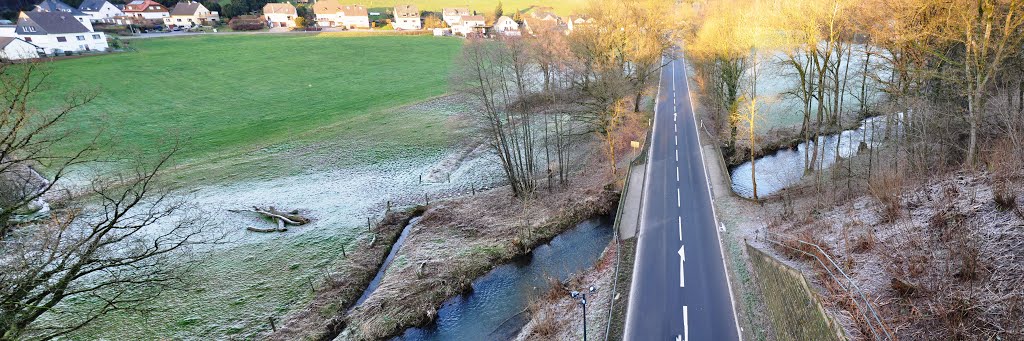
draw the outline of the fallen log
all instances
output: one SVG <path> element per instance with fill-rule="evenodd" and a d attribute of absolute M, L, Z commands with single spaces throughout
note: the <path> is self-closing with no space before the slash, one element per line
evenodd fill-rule
<path fill-rule="evenodd" d="M 288 230 L 285 226 L 284 221 L 279 219 L 274 219 L 277 223 L 277 227 L 267 228 L 260 228 L 252 226 L 247 226 L 247 230 L 255 232 L 265 233 L 274 232 L 285 232 Z"/>
<path fill-rule="evenodd" d="M 231 212 L 250 212 L 257 213 L 272 219 L 278 220 L 284 224 L 297 226 L 306 224 L 310 222 L 310 219 L 300 215 L 295 211 L 287 213 L 279 211 L 272 206 L 266 209 L 260 208 L 255 206 L 251 209 L 227 210 Z"/>

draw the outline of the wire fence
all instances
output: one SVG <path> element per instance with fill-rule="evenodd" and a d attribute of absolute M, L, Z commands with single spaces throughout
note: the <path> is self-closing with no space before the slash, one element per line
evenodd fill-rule
<path fill-rule="evenodd" d="M 766 232 L 765 240 L 773 245 L 814 258 L 820 266 L 828 275 L 851 299 L 857 311 L 870 333 L 873 340 L 894 340 L 889 328 L 885 325 L 877 311 L 862 289 L 856 283 L 832 258 L 825 250 L 818 245 L 793 237 L 771 232 Z M 810 248 L 812 252 L 808 252 L 801 248 L 790 245 L 786 241 L 794 242 L 802 246 Z"/>

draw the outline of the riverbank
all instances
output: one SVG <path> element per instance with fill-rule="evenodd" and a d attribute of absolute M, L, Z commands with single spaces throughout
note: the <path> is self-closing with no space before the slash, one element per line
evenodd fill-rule
<path fill-rule="evenodd" d="M 351 310 L 346 317 L 347 327 L 338 339 L 364 340 L 384 339 L 398 335 L 410 327 L 427 325 L 437 316 L 437 309 L 447 298 L 466 292 L 474 280 L 499 265 L 525 254 L 581 221 L 596 216 L 610 214 L 614 209 L 619 195 L 613 187 L 611 178 L 605 172 L 581 172 L 568 187 L 547 193 L 543 188 L 534 199 L 524 201 L 514 199 L 506 186 L 470 195 L 431 203 L 419 222 L 409 234 L 404 247 L 400 250 L 377 290 L 361 305 Z M 600 157 L 591 156 L 588 164 L 592 165 L 601 163 Z"/>
<path fill-rule="evenodd" d="M 272 340 L 321 339 L 329 335 L 336 334 L 345 326 L 339 317 L 341 313 L 350 308 L 363 293 L 375 275 L 374 269 L 380 268 L 399 236 L 415 217 L 421 216 L 427 209 L 423 206 L 417 206 L 411 209 L 388 212 L 372 230 L 373 238 L 364 243 L 360 243 L 356 248 L 341 251 L 349 261 L 344 264 L 342 269 L 337 269 L 327 275 L 325 281 L 315 291 L 313 300 L 304 308 L 285 317 L 281 328 L 274 331 L 267 339 Z"/>

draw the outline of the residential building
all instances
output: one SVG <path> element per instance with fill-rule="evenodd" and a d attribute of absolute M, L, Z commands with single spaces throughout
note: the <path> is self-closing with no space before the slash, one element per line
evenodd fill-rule
<path fill-rule="evenodd" d="M 170 12 L 170 16 L 163 18 L 164 24 L 169 27 L 184 27 L 207 26 L 216 25 L 220 20 L 218 12 L 212 12 L 199 2 L 188 1 L 186 2 L 178 2 Z"/>
<path fill-rule="evenodd" d="M 343 27 L 350 28 L 369 28 L 370 26 L 367 8 L 360 5 L 347 5 L 342 6 L 341 10 L 337 15 L 339 21 Z"/>
<path fill-rule="evenodd" d="M 566 22 L 567 30 L 571 32 L 572 31 L 586 26 L 594 23 L 596 21 L 592 17 L 574 16 L 569 16 Z"/>
<path fill-rule="evenodd" d="M 343 5 L 337 0 L 321 0 L 314 3 L 313 7 L 318 25 L 322 27 L 366 28 L 370 27 L 368 12 L 365 6 L 357 5 Z"/>
<path fill-rule="evenodd" d="M 38 58 L 40 47 L 16 37 L 0 37 L 0 62 L 4 61 L 8 61 L 29 59 Z"/>
<path fill-rule="evenodd" d="M 496 20 L 493 26 L 493 30 L 498 34 L 509 36 L 517 36 L 521 35 L 520 29 L 520 25 L 514 20 L 507 16 L 502 16 Z"/>
<path fill-rule="evenodd" d="M 295 20 L 298 16 L 296 7 L 289 3 L 268 3 L 263 8 L 264 19 L 265 19 L 269 27 L 296 27 Z"/>
<path fill-rule="evenodd" d="M 93 29 L 91 22 L 91 16 L 74 7 L 70 6 L 65 3 L 58 0 L 44 0 L 36 5 L 33 11 L 38 12 L 51 12 L 71 14 L 74 18 L 83 24 L 88 30 L 92 31 Z"/>
<path fill-rule="evenodd" d="M 139 19 L 160 20 L 170 16 L 170 13 L 166 7 L 152 0 L 134 0 L 124 5 L 123 11 L 126 15 L 124 16 Z"/>
<path fill-rule="evenodd" d="M 114 23 L 114 18 L 120 16 L 124 16 L 124 12 L 108 1 L 106 0 L 86 0 L 79 6 L 79 10 L 88 15 L 91 22 Z"/>
<path fill-rule="evenodd" d="M 452 27 L 454 32 L 458 34 L 465 35 L 473 33 L 482 33 L 482 32 L 486 26 L 486 19 L 481 15 L 477 15 L 475 16 L 464 16 L 460 17 L 460 22 L 456 25 Z"/>
<path fill-rule="evenodd" d="M 0 29 L 0 35 L 18 38 L 39 47 L 45 54 L 58 54 L 70 51 L 80 52 L 85 51 L 106 51 L 109 47 L 104 33 L 91 31 L 87 28 L 70 13 L 56 12 L 20 12 L 14 32 Z"/>
<path fill-rule="evenodd" d="M 453 27 L 458 24 L 461 20 L 461 16 L 467 16 L 471 15 L 469 8 L 443 8 L 442 13 L 442 19 L 449 27 Z"/>
<path fill-rule="evenodd" d="M 396 30 L 418 30 L 422 28 L 422 23 L 419 10 L 415 5 L 397 5 L 394 7 L 392 25 Z"/>

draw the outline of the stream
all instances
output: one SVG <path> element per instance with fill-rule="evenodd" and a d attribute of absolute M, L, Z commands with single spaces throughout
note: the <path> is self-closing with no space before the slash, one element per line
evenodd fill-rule
<path fill-rule="evenodd" d="M 773 194 L 800 181 L 804 174 L 805 163 L 804 152 L 808 147 L 806 142 L 800 144 L 794 149 L 781 149 L 772 154 L 756 159 L 756 180 L 758 196 L 762 197 Z M 869 149 L 880 144 L 886 129 L 886 116 L 874 116 L 862 120 L 859 128 L 843 131 L 837 134 L 818 137 L 819 146 L 824 145 L 824 152 L 819 152 L 819 168 L 824 169 L 828 168 L 836 161 L 837 143 L 840 158 L 848 158 L 856 154 L 862 141 Z M 732 168 L 731 173 L 732 188 L 735 193 L 746 198 L 753 198 L 753 189 L 751 175 L 752 164 L 747 162 Z M 902 113 L 893 116 L 897 123 L 902 120 Z"/>
<path fill-rule="evenodd" d="M 532 253 L 510 263 L 499 266 L 473 282 L 471 292 L 447 299 L 438 311 L 438 317 L 435 322 L 422 328 L 411 328 L 392 340 L 507 340 L 515 337 L 518 332 L 529 320 L 529 314 L 524 312 L 532 299 L 545 293 L 550 289 L 547 278 L 552 276 L 564 282 L 570 275 L 592 267 L 613 237 L 613 221 L 609 216 L 583 221 L 575 227 L 555 237 L 549 242 L 534 249 Z M 598 288 L 597 296 L 602 301 L 606 300 L 601 295 L 602 288 Z"/>
<path fill-rule="evenodd" d="M 421 216 L 416 216 L 410 220 L 408 224 L 404 227 L 398 238 L 392 246 L 388 254 L 377 273 L 356 303 L 353 307 L 361 305 L 378 287 L 387 269 L 392 262 L 398 250 L 400 249 L 413 226 L 420 221 Z"/>

